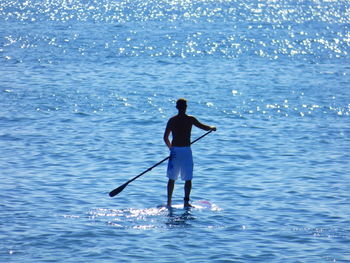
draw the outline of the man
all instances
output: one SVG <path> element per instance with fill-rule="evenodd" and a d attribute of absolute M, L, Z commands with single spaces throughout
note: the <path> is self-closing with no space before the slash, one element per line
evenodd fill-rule
<path fill-rule="evenodd" d="M 169 178 L 167 188 L 167 206 L 171 207 L 172 198 L 175 182 L 180 174 L 182 180 L 185 181 L 184 190 L 185 193 L 184 198 L 184 207 L 192 207 L 189 203 L 192 185 L 193 169 L 193 163 L 192 152 L 190 147 L 191 141 L 191 133 L 192 125 L 207 131 L 211 130 L 216 131 L 216 126 L 209 126 L 201 123 L 194 117 L 186 114 L 187 102 L 185 99 L 179 99 L 176 104 L 178 111 L 177 115 L 169 119 L 164 134 L 164 140 L 170 151 L 170 156 L 168 164 L 167 177 Z M 172 135 L 172 142 L 170 142 L 169 138 L 170 132 Z"/>

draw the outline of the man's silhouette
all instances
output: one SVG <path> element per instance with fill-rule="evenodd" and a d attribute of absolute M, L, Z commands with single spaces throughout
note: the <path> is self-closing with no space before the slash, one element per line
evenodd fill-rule
<path fill-rule="evenodd" d="M 168 164 L 167 175 L 169 179 L 167 187 L 167 192 L 168 196 L 167 201 L 167 206 L 171 207 L 172 196 L 174 188 L 175 182 L 180 175 L 183 181 L 185 181 L 184 190 L 185 193 L 184 198 L 184 206 L 189 207 L 190 194 L 192 186 L 193 168 L 193 163 L 192 152 L 190 147 L 191 141 L 191 130 L 193 125 L 199 128 L 207 131 L 211 130 L 216 131 L 216 126 L 209 126 L 201 123 L 194 117 L 186 114 L 187 102 L 185 99 L 179 99 L 176 104 L 176 108 L 178 109 L 178 114 L 169 119 L 164 134 L 164 140 L 170 151 L 170 156 Z M 170 142 L 169 138 L 170 132 L 172 135 L 172 141 Z"/>

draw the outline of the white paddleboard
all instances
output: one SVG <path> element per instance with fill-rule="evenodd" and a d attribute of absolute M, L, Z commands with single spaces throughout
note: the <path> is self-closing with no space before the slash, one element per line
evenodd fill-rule
<path fill-rule="evenodd" d="M 196 209 L 205 210 L 203 209 L 215 211 L 220 210 L 219 207 L 212 203 L 208 201 L 204 200 L 199 200 L 197 201 L 193 201 L 195 202 L 191 203 L 191 207 L 184 207 L 184 204 L 174 204 L 170 207 L 165 206 L 167 205 L 161 205 L 157 207 L 159 208 L 178 209 Z"/>

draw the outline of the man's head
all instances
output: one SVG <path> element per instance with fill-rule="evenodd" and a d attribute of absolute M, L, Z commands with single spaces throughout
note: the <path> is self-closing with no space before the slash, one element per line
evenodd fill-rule
<path fill-rule="evenodd" d="M 181 99 L 178 99 L 176 103 L 176 107 L 179 111 L 184 112 L 186 111 L 187 105 L 187 101 L 183 98 L 179 98 Z"/>

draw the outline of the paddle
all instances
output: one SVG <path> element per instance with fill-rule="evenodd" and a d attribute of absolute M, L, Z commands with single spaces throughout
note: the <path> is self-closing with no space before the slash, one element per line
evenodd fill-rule
<path fill-rule="evenodd" d="M 150 171 L 155 167 L 162 163 L 170 158 L 170 156 L 169 156 L 165 158 L 151 167 L 141 173 L 125 183 L 117 188 L 111 191 L 109 194 L 110 197 L 113 197 L 123 191 L 126 186 L 130 183 L 138 178 L 149 171 Z M 211 130 L 206 133 L 193 141 L 190 143 L 192 144 L 199 140 L 213 131 Z"/>

